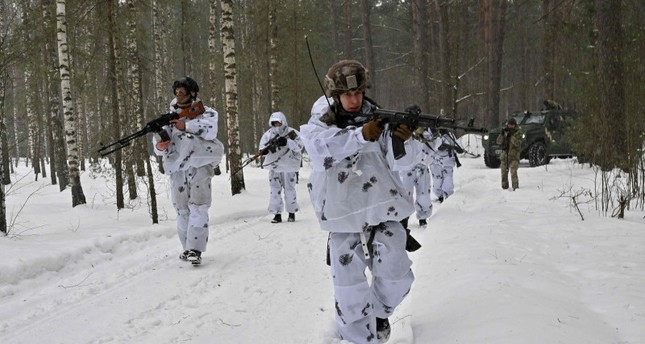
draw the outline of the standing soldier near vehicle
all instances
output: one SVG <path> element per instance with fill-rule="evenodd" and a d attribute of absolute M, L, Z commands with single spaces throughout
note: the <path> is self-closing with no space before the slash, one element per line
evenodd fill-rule
<path fill-rule="evenodd" d="M 517 124 L 516 118 L 510 118 L 506 126 L 498 137 L 496 143 L 502 146 L 501 163 L 501 173 L 502 189 L 509 189 L 508 177 L 509 169 L 510 168 L 512 187 L 511 192 L 519 188 L 519 182 L 517 172 L 519 166 L 522 138 L 523 134 L 521 129 Z"/>

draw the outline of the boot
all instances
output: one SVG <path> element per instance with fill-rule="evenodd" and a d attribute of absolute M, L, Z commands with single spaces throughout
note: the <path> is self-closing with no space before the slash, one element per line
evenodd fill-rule
<path fill-rule="evenodd" d="M 413 252 L 421 248 L 422 245 L 414 238 L 410 235 L 410 230 L 406 228 L 406 232 L 407 236 L 406 241 L 406 251 L 411 252 Z"/>
<path fill-rule="evenodd" d="M 271 223 L 278 223 L 282 222 L 281 214 L 275 214 L 274 218 L 272 219 Z"/>
<path fill-rule="evenodd" d="M 391 333 L 391 329 L 388 318 L 382 319 L 377 317 L 376 319 L 376 323 L 377 337 L 379 343 L 386 343 L 389 339 Z"/>
<path fill-rule="evenodd" d="M 289 213 L 288 218 L 288 222 L 295 222 L 295 213 Z"/>
<path fill-rule="evenodd" d="M 196 250 L 192 250 L 188 252 L 187 256 L 187 260 L 193 264 L 193 265 L 197 265 L 201 264 L 202 260 L 201 256 L 201 252 Z"/>
<path fill-rule="evenodd" d="M 422 227 L 427 225 L 427 220 L 425 219 L 420 219 L 419 222 L 419 226 Z"/>

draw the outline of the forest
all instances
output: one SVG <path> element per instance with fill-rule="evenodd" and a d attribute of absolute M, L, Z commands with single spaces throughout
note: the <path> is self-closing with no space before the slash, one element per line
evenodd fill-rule
<path fill-rule="evenodd" d="M 219 138 L 226 146 L 228 170 L 236 170 L 245 156 L 254 153 L 271 111 L 283 111 L 294 128 L 307 122 L 312 103 L 323 94 L 320 81 L 334 62 L 343 59 L 359 59 L 370 71 L 371 87 L 366 94 L 384 108 L 399 110 L 416 103 L 425 113 L 448 116 L 459 121 L 474 118 L 477 126 L 494 128 L 515 111 L 540 110 L 546 99 L 585 114 L 576 127 L 575 149 L 589 163 L 598 167 L 604 207 L 609 210 L 614 203 L 643 207 L 645 177 L 643 151 L 645 132 L 643 76 L 645 72 L 645 2 L 638 0 L 360 0 L 323 1 L 298 0 L 0 0 L 0 125 L 2 186 L 11 183 L 11 170 L 20 160 L 33 166 L 36 177 L 49 178 L 62 190 L 72 186 L 72 206 L 85 203 L 78 175 L 82 170 L 104 167 L 99 162 L 107 160 L 114 171 L 117 187 L 117 208 L 123 208 L 124 197 L 137 197 L 134 178 L 150 176 L 155 160 L 151 153 L 150 137 L 139 138 L 132 145 L 102 158 L 97 152 L 100 147 L 132 133 L 166 112 L 173 97 L 171 85 L 180 76 L 190 76 L 200 84 L 199 98 L 219 112 Z M 612 178 L 628 175 L 630 182 L 626 190 L 612 190 Z M 234 195 L 244 188 L 243 172 L 231 177 L 231 191 Z"/>

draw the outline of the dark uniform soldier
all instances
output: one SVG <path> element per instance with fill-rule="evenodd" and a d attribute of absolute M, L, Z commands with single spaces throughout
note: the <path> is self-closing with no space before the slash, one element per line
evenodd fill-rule
<path fill-rule="evenodd" d="M 503 147 L 503 151 L 501 157 L 501 165 L 502 187 L 504 190 L 509 188 L 508 178 L 509 168 L 510 168 L 512 187 L 512 192 L 519 187 L 519 182 L 517 172 L 519 165 L 522 138 L 523 134 L 521 129 L 514 118 L 510 118 L 507 123 L 507 127 L 503 129 L 501 134 L 497 139 L 497 143 Z"/>

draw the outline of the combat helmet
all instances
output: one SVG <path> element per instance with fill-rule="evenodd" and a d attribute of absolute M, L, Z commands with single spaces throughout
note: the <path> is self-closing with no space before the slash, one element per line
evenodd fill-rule
<path fill-rule="evenodd" d="M 341 60 L 330 67 L 325 77 L 325 86 L 327 95 L 336 98 L 341 94 L 350 91 L 364 92 L 369 86 L 369 74 L 366 68 L 359 62 L 355 60 Z"/>

